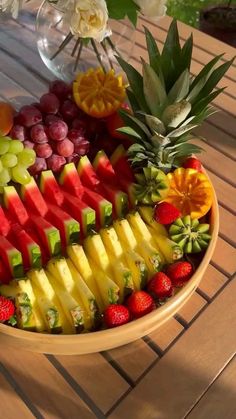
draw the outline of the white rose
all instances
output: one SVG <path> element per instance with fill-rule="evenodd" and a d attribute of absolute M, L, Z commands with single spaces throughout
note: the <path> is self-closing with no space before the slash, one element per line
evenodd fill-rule
<path fill-rule="evenodd" d="M 135 3 L 140 7 L 141 13 L 147 17 L 154 19 L 157 19 L 164 16 L 166 13 L 167 8 L 165 4 L 167 0 L 134 0 Z"/>
<path fill-rule="evenodd" d="M 71 27 L 71 32 L 75 35 L 77 35 L 82 38 L 92 38 L 100 42 L 107 36 L 110 34 L 110 33 L 107 27 L 108 17 L 108 13 L 107 6 L 105 0 L 75 0 L 74 6 L 74 10 L 72 13 L 70 25 Z"/>

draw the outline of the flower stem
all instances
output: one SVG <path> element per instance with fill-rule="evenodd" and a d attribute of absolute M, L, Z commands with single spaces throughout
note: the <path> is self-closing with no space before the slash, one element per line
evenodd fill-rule
<path fill-rule="evenodd" d="M 111 59 L 109 55 L 109 53 L 106 46 L 105 40 L 101 42 L 101 45 L 108 59 L 110 66 L 111 69 L 114 69 L 114 67 Z"/>
<path fill-rule="evenodd" d="M 116 48 L 110 37 L 106 37 L 108 38 L 105 38 L 114 52 L 119 56 L 121 56 L 119 52 Z"/>
<path fill-rule="evenodd" d="M 92 39 L 91 38 L 91 43 L 93 48 L 95 52 L 100 65 L 101 65 L 102 68 L 105 73 L 106 73 L 106 69 L 102 61 L 98 50 L 94 40 Z"/>
<path fill-rule="evenodd" d="M 72 58 L 74 56 L 76 51 L 79 46 L 81 41 L 80 37 L 79 36 L 75 44 L 71 54 Z"/>
<path fill-rule="evenodd" d="M 79 48 L 77 56 L 75 62 L 74 67 L 74 71 L 76 71 L 80 57 L 82 51 L 83 45 L 83 43 L 79 37 Z"/>
<path fill-rule="evenodd" d="M 64 48 L 71 40 L 74 36 L 71 32 L 66 36 L 66 37 L 62 43 L 60 45 L 58 49 L 52 56 L 50 59 L 51 60 L 53 60 Z"/>

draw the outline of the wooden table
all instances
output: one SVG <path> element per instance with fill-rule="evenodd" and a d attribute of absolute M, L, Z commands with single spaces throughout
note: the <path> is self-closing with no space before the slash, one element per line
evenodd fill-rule
<path fill-rule="evenodd" d="M 234 187 L 236 182 L 236 118 L 236 62 L 218 86 L 228 86 L 225 92 L 218 97 L 215 104 L 219 111 L 198 129 L 198 134 L 207 138 L 200 143 L 207 152 L 201 156 L 214 184 L 219 200 L 221 221 L 219 238 L 213 258 L 197 291 L 183 309 L 163 327 L 150 335 L 129 345 L 103 353 L 83 356 L 51 356 L 22 352 L 2 347 L 0 353 L 0 416 L 5 419 L 48 418 L 88 419 L 109 417 L 113 419 L 127 418 L 132 419 L 178 419 L 182 418 L 197 419 L 236 419 L 236 320 L 236 227 L 234 215 L 236 206 L 236 195 Z M 32 16 L 24 13 L 19 22 L 11 20 L 0 27 L 0 98 L 8 99 L 15 105 L 32 102 L 47 90 L 47 83 L 52 77 L 38 56 Z M 215 54 L 225 53 L 226 60 L 236 54 L 233 48 L 193 29 L 195 46 L 192 71 L 195 75 Z M 137 32 L 137 43 L 133 60 L 137 64 L 140 56 L 146 56 L 142 31 L 143 24 L 148 25 L 161 44 L 165 38 L 170 21 L 167 16 L 156 27 L 141 20 Z M 184 24 L 179 24 L 182 42 L 188 37 L 192 29 Z"/>

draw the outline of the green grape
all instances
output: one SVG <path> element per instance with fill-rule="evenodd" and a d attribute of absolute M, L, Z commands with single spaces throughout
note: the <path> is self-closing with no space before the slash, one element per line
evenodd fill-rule
<path fill-rule="evenodd" d="M 35 163 L 36 154 L 34 150 L 29 148 L 24 148 L 23 151 L 22 151 L 17 155 L 18 163 L 26 167 L 28 167 Z"/>
<path fill-rule="evenodd" d="M 1 137 L 0 140 L 0 155 L 2 155 L 8 152 L 10 144 L 10 140 L 9 142 L 8 137 Z"/>
<path fill-rule="evenodd" d="M 16 182 L 22 184 L 26 184 L 30 182 L 31 177 L 29 173 L 24 166 L 20 165 L 16 165 L 13 169 L 12 167 L 12 179 Z M 0 181 L 1 183 L 1 178 Z"/>
<path fill-rule="evenodd" d="M 6 150 L 10 153 L 17 154 L 21 152 L 24 148 L 24 146 L 22 142 L 18 140 L 12 140 L 8 143 L 10 144 L 9 149 L 10 150 Z"/>
<path fill-rule="evenodd" d="M 11 168 L 17 165 L 17 156 L 15 154 L 9 153 L 5 153 L 1 158 L 1 162 L 2 166 L 6 167 L 7 168 Z"/>
<path fill-rule="evenodd" d="M 4 191 L 4 187 L 7 186 L 6 184 L 4 185 L 0 185 L 0 193 L 1 195 Z"/>
<path fill-rule="evenodd" d="M 0 173 L 0 184 L 6 184 L 11 180 L 11 176 L 9 170 L 5 168 L 3 168 Z"/>
<path fill-rule="evenodd" d="M 3 168 L 3 165 L 1 159 L 0 160 L 0 172 Z"/>

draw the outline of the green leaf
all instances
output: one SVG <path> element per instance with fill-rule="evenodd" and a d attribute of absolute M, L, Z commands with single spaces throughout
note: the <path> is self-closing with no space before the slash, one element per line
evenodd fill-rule
<path fill-rule="evenodd" d="M 119 113 L 121 117 L 125 123 L 126 124 L 132 128 L 138 133 L 140 137 L 145 139 L 146 137 L 149 138 L 150 136 L 150 132 L 146 126 L 145 124 L 144 124 L 136 118 L 127 112 L 123 110 L 122 111 L 120 108 Z"/>
<path fill-rule="evenodd" d="M 186 157 L 193 154 L 200 154 L 203 149 L 201 147 L 194 144 L 186 143 L 182 148 L 177 151 L 176 156 L 177 157 Z"/>
<path fill-rule="evenodd" d="M 168 102 L 171 104 L 175 102 L 178 102 L 184 99 L 187 95 L 189 91 L 190 77 L 189 70 L 185 69 L 173 86 L 168 94 Z"/>
<path fill-rule="evenodd" d="M 224 91 L 225 88 L 221 88 L 213 92 L 206 97 L 203 98 L 199 101 L 194 104 L 191 111 L 191 115 L 197 115 L 204 110 L 206 106 L 214 100 L 220 93 Z"/>
<path fill-rule="evenodd" d="M 138 15 L 139 7 L 133 0 L 106 0 L 108 11 L 109 18 L 116 19 L 114 20 L 119 20 L 123 19 L 127 16 L 136 28 L 137 19 Z"/>
<path fill-rule="evenodd" d="M 140 107 L 140 110 L 142 110 L 147 113 L 151 113 L 147 105 L 143 91 L 143 79 L 140 73 L 132 66 L 120 57 L 116 56 L 117 60 L 121 67 L 124 71 L 125 72 L 129 82 L 130 86 L 131 89 Z"/>
<path fill-rule="evenodd" d="M 174 19 L 171 24 L 169 29 L 163 49 L 161 57 L 162 67 L 162 71 L 165 79 L 165 83 L 167 91 L 169 90 L 179 75 L 177 75 L 176 70 L 179 66 L 181 62 L 181 49 L 180 45 L 178 29 L 176 20 Z"/>
<path fill-rule="evenodd" d="M 145 114 L 145 117 L 146 123 L 151 131 L 154 133 L 156 133 L 156 132 L 163 135 L 166 131 L 165 127 L 163 123 L 160 119 L 156 117 L 151 115 Z"/>
<path fill-rule="evenodd" d="M 217 62 L 221 59 L 224 54 L 221 54 L 221 55 L 214 57 L 209 63 L 205 65 L 198 75 L 196 76 L 191 84 L 190 88 L 190 92 L 202 79 L 206 82 L 206 81 L 213 70 L 213 69 Z M 204 82 L 203 85 L 205 84 Z"/>
<path fill-rule="evenodd" d="M 181 136 L 186 133 L 192 131 L 195 127 L 196 129 L 197 125 L 196 125 L 191 124 L 187 125 L 183 127 L 178 128 L 168 134 L 169 137 L 171 138 L 175 138 Z"/>
<path fill-rule="evenodd" d="M 193 44 L 193 35 L 191 34 L 189 38 L 186 41 L 182 49 L 181 54 L 181 64 L 183 71 L 184 69 L 188 69 L 190 70 L 192 54 Z"/>
<path fill-rule="evenodd" d="M 151 66 L 143 61 L 143 86 L 146 103 L 147 103 L 151 111 L 154 116 L 159 116 L 161 107 L 165 103 L 167 98 L 165 89 L 162 84 L 158 76 L 155 72 Z"/>
<path fill-rule="evenodd" d="M 142 138 L 133 128 L 126 126 L 128 127 L 124 127 L 116 129 L 116 131 L 129 136 L 130 137 L 131 137 L 141 140 Z"/>
<path fill-rule="evenodd" d="M 140 107 L 137 101 L 133 92 L 128 88 L 127 87 L 126 92 L 127 96 L 129 101 L 129 103 L 133 112 L 134 113 L 139 111 Z"/>
<path fill-rule="evenodd" d="M 149 59 L 150 64 L 153 69 L 158 75 L 160 79 L 163 86 L 165 86 L 164 76 L 163 76 L 161 64 L 161 55 L 160 53 L 156 42 L 148 28 L 144 27 L 145 32 L 147 49 L 148 49 Z"/>

